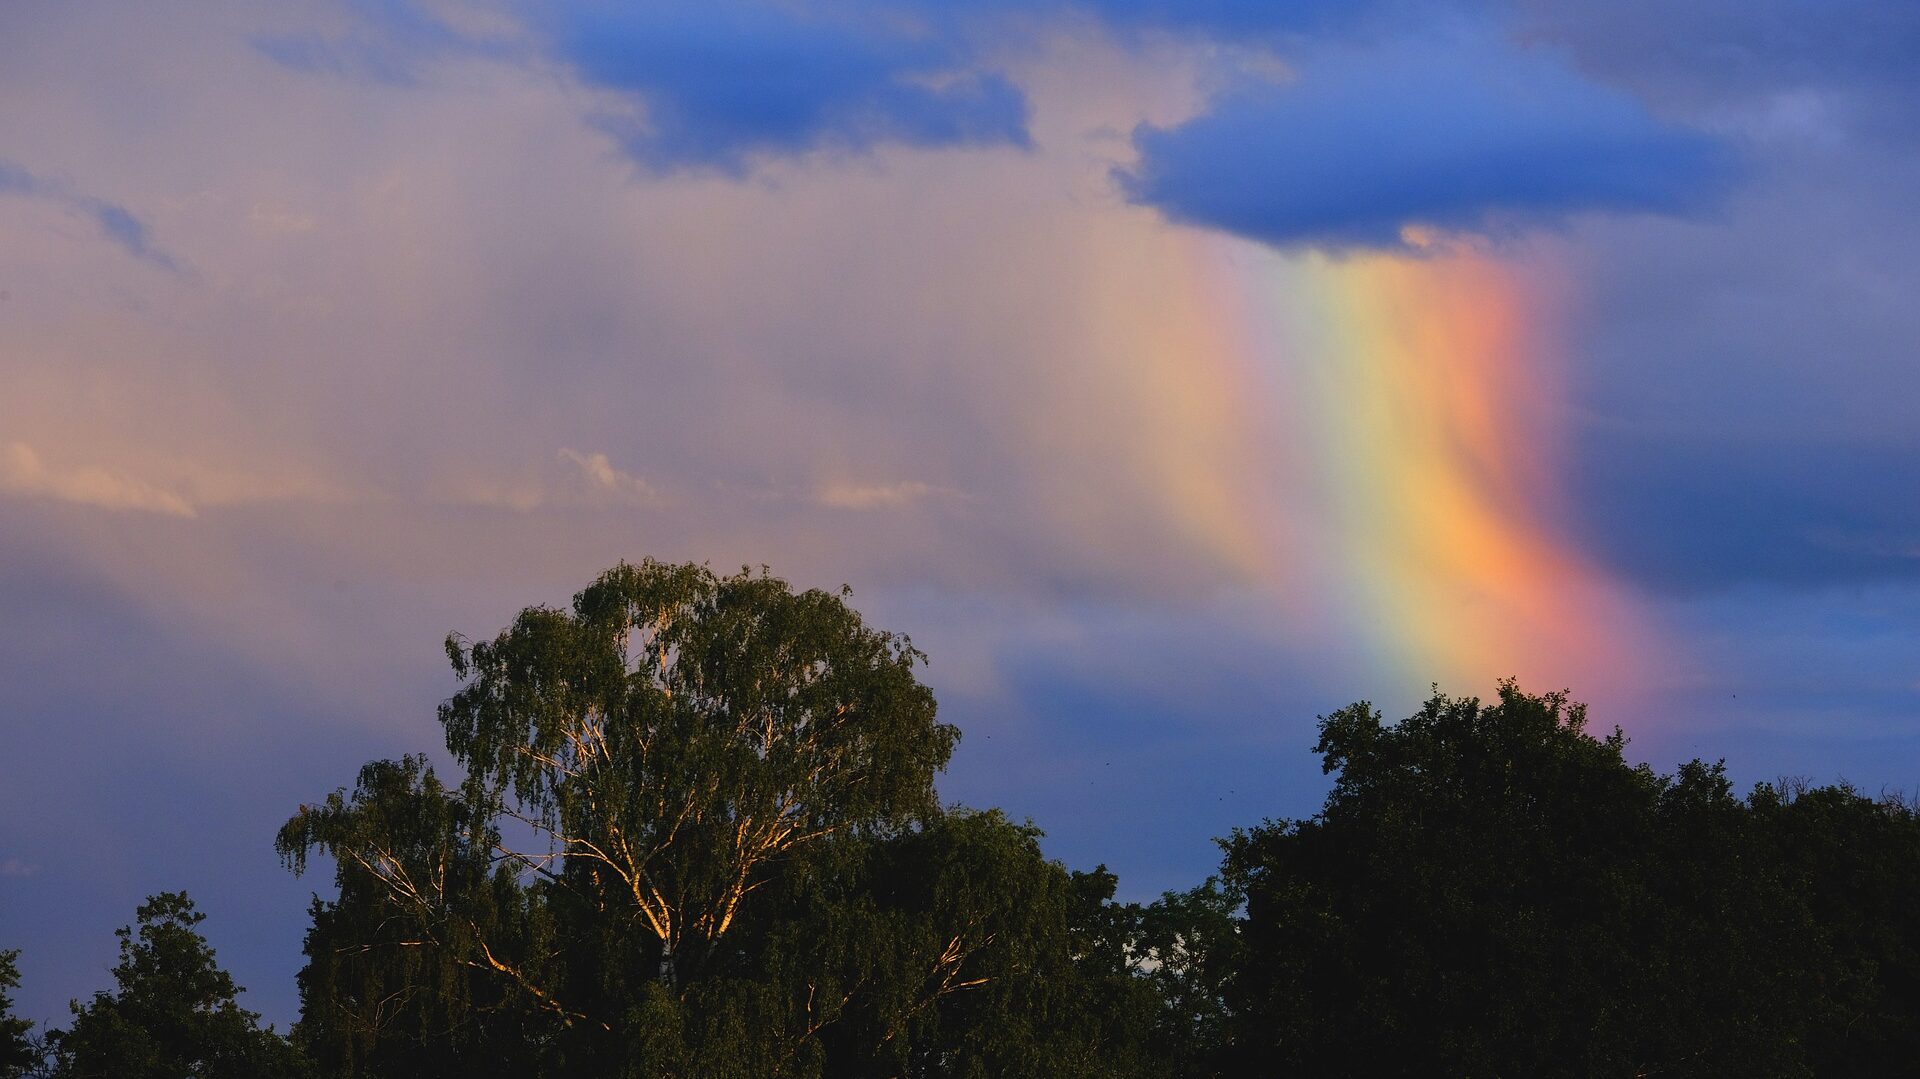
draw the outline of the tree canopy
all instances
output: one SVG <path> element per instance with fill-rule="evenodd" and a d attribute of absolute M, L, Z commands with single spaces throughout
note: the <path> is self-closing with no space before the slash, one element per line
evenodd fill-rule
<path fill-rule="evenodd" d="M 1920 821 L 1905 803 L 1868 799 L 1849 789 L 1762 785 L 1745 800 L 1735 796 L 1721 766 L 1692 761 L 1670 776 L 1625 761 L 1620 731 L 1598 739 L 1586 732 L 1586 711 L 1561 694 L 1529 695 L 1508 683 L 1494 703 L 1434 696 L 1418 713 L 1393 726 L 1363 702 L 1323 719 L 1318 750 L 1336 781 L 1319 816 L 1237 831 L 1226 843 L 1225 875 L 1247 898 L 1240 926 L 1243 957 L 1228 985 L 1231 1060 L 1319 1075 L 1887 1075 L 1911 1066 L 1920 1025 L 1912 962 L 1920 918 L 1904 897 L 1920 879 Z"/>
<path fill-rule="evenodd" d="M 156 894 L 138 909 L 136 925 L 120 929 L 120 962 L 113 968 L 116 990 L 97 993 L 85 1006 L 75 1001 L 71 1026 L 53 1039 L 56 1079 L 297 1079 L 308 1074 L 302 1057 L 283 1037 L 258 1025 L 259 1015 L 238 1006 L 235 982 L 216 964 L 213 952 L 197 928 L 204 918 L 184 892 Z"/>
<path fill-rule="evenodd" d="M 30 1067 L 38 1063 L 39 1057 L 31 1036 L 32 1022 L 14 1015 L 11 991 L 20 987 L 20 978 L 17 963 L 19 952 L 15 950 L 0 950 L 0 1079 L 11 1079 L 22 1074 Z"/>
<path fill-rule="evenodd" d="M 304 808 L 280 832 L 280 850 L 297 871 L 315 849 L 334 857 L 339 898 L 316 904 L 303 981 L 303 1041 L 332 1072 L 695 1075 L 939 1074 L 1098 1073 L 1101 1032 L 1072 992 L 1069 875 L 1040 855 L 1036 832 L 993 814 L 942 810 L 932 784 L 958 739 L 914 673 L 923 658 L 904 638 L 868 627 L 839 594 L 797 590 L 764 572 L 721 577 L 698 565 L 618 565 L 577 595 L 570 609 L 528 608 L 491 641 L 448 640 L 448 654 L 462 685 L 438 713 L 462 781 L 444 785 L 423 757 L 367 764 L 355 788 Z"/>
<path fill-rule="evenodd" d="M 769 574 L 650 562 L 614 567 L 561 608 L 529 607 L 492 639 L 446 642 L 459 687 L 440 708 L 449 779 L 424 754 L 366 763 L 352 785 L 300 808 L 278 833 L 278 851 L 297 872 L 317 853 L 332 860 L 332 893 L 312 900 L 296 1028 L 284 1039 L 239 1005 L 183 893 L 154 895 L 121 934 L 115 989 L 74 1005 L 72 1026 L 37 1042 L 10 1012 L 16 953 L 0 951 L 0 1077 L 35 1069 L 50 1045 L 55 1076 L 542 1077 L 1219 1077 L 1253 1075 L 1902 1075 L 1920 1055 L 1920 813 L 1913 802 L 1788 779 L 1736 795 L 1722 765 L 1690 760 L 1668 775 L 1628 760 L 1620 729 L 1597 737 L 1569 696 L 1502 685 L 1494 701 L 1439 695 L 1396 724 L 1364 701 L 1321 718 L 1317 747 L 1331 786 L 1318 814 L 1233 831 L 1216 876 L 1148 903 L 1123 901 L 1107 867 L 1075 872 L 1044 856 L 1034 824 L 939 802 L 933 783 L 958 740 L 916 673 L 924 658 L 906 639 L 868 626 L 839 593 L 797 590 Z"/>

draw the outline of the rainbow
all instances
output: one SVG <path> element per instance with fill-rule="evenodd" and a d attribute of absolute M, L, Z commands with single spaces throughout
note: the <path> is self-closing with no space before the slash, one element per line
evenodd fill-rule
<path fill-rule="evenodd" d="M 1484 695 L 1508 675 L 1537 690 L 1568 688 L 1596 703 L 1644 674 L 1648 622 L 1627 590 L 1585 556 L 1567 530 L 1561 442 L 1571 414 L 1557 346 L 1570 285 L 1541 247 L 1514 253 L 1446 239 L 1406 253 L 1333 256 L 1283 253 L 1245 240 L 1167 222 L 1141 207 L 1123 224 L 1096 203 L 1078 213 L 1034 215 L 994 245 L 997 269 L 1044 282 L 1052 303 L 1019 305 L 1003 323 L 1017 327 L 1020 350 L 1039 342 L 1048 362 L 1028 365 L 1008 436 L 1022 440 L 1038 517 L 1075 544 L 1101 572 L 1154 572 L 1153 551 L 1175 580 L 1166 594 L 1192 597 L 1225 586 L 1229 613 L 1291 665 L 1304 656 L 1344 693 L 1398 705 L 1424 696 L 1429 686 Z"/>
<path fill-rule="evenodd" d="M 1358 650 L 1371 678 L 1386 672 L 1396 696 L 1422 693 L 1433 682 L 1450 692 L 1487 693 L 1498 678 L 1513 676 L 1534 690 L 1572 686 L 1578 696 L 1618 684 L 1640 666 L 1647 631 L 1630 598 L 1565 536 L 1560 451 L 1568 410 L 1555 359 L 1554 334 L 1563 291 L 1559 281 L 1470 249 L 1335 258 L 1319 255 L 1290 257 L 1240 248 L 1230 257 L 1239 268 L 1247 342 L 1273 374 L 1271 399 L 1293 431 L 1288 451 L 1298 456 L 1316 524 L 1287 580 L 1318 591 L 1323 623 Z"/>

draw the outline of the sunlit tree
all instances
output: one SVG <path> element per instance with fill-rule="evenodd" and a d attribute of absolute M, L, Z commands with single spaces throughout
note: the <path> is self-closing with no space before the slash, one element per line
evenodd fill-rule
<path fill-rule="evenodd" d="M 460 687 L 439 714 L 462 781 L 444 785 L 422 757 L 368 764 L 355 787 L 303 808 L 279 834 L 280 851 L 297 870 L 315 850 L 333 857 L 339 898 L 316 903 L 303 980 L 302 1038 L 330 1074 L 885 1075 L 1110 1074 L 1119 1043 L 1077 987 L 1069 875 L 1040 854 L 1036 831 L 993 815 L 941 810 L 932 783 L 957 741 L 914 672 L 923 657 L 903 638 L 868 627 L 837 593 L 795 590 L 765 572 L 718 576 L 698 565 L 621 564 L 579 594 L 569 609 L 529 608 L 493 640 L 447 642 Z"/>

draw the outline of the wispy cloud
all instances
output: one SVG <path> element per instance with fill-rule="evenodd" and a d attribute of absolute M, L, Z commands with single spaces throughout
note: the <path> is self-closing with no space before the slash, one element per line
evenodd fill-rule
<path fill-rule="evenodd" d="M 197 516 L 195 507 L 178 493 L 104 467 L 88 465 L 59 468 L 49 466 L 31 446 L 15 441 L 0 449 L 0 493 L 26 497 L 38 497 L 114 510 L 144 511 L 189 518 Z"/>
<path fill-rule="evenodd" d="M 825 486 L 817 492 L 816 501 L 821 505 L 833 508 L 856 510 L 867 510 L 895 508 L 924 499 L 932 495 L 953 493 L 947 489 L 916 481 L 906 481 L 887 484 L 856 484 L 838 483 Z"/>
<path fill-rule="evenodd" d="M 147 224 L 124 206 L 76 191 L 71 184 L 35 174 L 9 162 L 0 161 L 0 193 L 46 201 L 93 222 L 104 237 L 139 259 L 169 270 L 177 270 L 181 267 L 174 258 L 154 245 Z"/>
<path fill-rule="evenodd" d="M 424 61 L 456 51 L 490 54 L 500 53 L 517 27 L 504 11 L 399 0 L 353 0 L 348 9 L 357 16 L 344 32 L 309 32 L 253 35 L 248 40 L 262 55 L 290 70 L 398 86 L 414 85 L 420 81 Z"/>
<path fill-rule="evenodd" d="M 558 453 L 561 458 L 573 463 L 597 494 L 613 497 L 623 502 L 640 505 L 651 505 L 660 502 L 659 491 L 642 478 L 614 466 L 606 454 L 598 452 L 584 453 L 563 447 Z"/>

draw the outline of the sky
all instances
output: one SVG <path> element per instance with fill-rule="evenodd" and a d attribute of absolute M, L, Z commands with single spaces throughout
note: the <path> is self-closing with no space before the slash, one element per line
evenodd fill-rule
<path fill-rule="evenodd" d="M 271 852 L 277 825 L 374 758 L 441 748 L 433 710 L 455 687 L 440 641 L 497 632 L 524 605 L 559 604 L 621 558 L 764 566 L 803 587 L 851 585 L 855 607 L 931 655 L 924 676 L 964 735 L 941 794 L 1038 822 L 1054 858 L 1115 869 L 1128 899 L 1195 884 L 1218 864 L 1212 836 L 1316 809 L 1329 783 L 1312 752 L 1316 718 L 1359 699 L 1403 716 L 1430 692 L 1568 689 L 1655 768 L 1721 758 L 1741 786 L 1785 774 L 1920 789 L 1920 102 L 1920 8 L 1904 0 L 1485 1 L 1415 0 L 712 0 L 703 4 L 400 0 L 168 5 L 25 1 L 0 8 L 0 947 L 21 947 L 24 1013 L 46 1019 L 108 983 L 116 928 L 149 892 L 186 888 L 250 1007 L 289 1023 L 307 902 L 327 876 L 290 877 Z"/>

